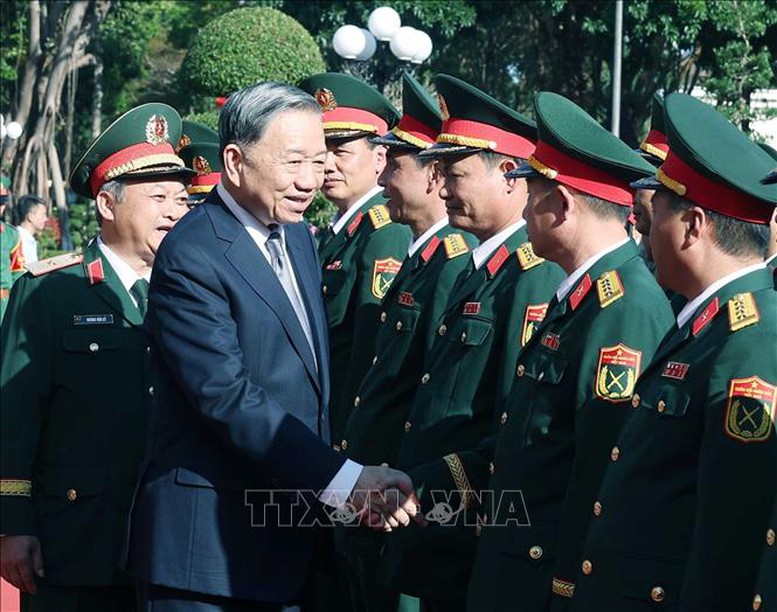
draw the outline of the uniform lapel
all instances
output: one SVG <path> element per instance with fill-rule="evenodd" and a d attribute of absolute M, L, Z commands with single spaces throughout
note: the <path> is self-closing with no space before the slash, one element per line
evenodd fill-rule
<path fill-rule="evenodd" d="M 131 298 L 128 292 L 107 260 L 101 254 L 96 239 L 84 250 L 84 259 L 82 263 L 87 281 L 98 296 L 115 312 L 121 315 L 127 322 L 136 327 L 140 327 L 143 323 L 140 313 Z"/>

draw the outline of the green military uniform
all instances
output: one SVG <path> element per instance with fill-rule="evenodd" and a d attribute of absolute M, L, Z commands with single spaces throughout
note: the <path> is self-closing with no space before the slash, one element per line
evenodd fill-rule
<path fill-rule="evenodd" d="M 602 250 L 596 259 L 576 271 L 553 300 L 541 325 L 513 363 L 512 387 L 496 421 L 496 446 L 489 466 L 486 452 L 463 454 L 460 459 L 476 490 L 483 487 L 487 472 L 491 474 L 486 490 L 493 495 L 484 500 L 481 511 L 482 527 L 468 598 L 468 609 L 475 611 L 505 610 L 519 602 L 528 610 L 547 610 L 553 589 L 564 590 L 567 584 L 552 575 L 562 576 L 569 559 L 575 559 L 587 526 L 588 515 L 579 516 L 581 507 L 589 510 L 604 468 L 598 452 L 610 447 L 629 409 L 629 399 L 636 379 L 672 323 L 671 310 L 661 290 L 639 256 L 637 247 L 624 233 L 624 239 Z M 629 206 L 632 200 L 627 181 L 649 174 L 653 168 L 570 101 L 555 94 L 538 93 L 535 102 L 539 133 L 538 148 L 527 164 L 506 176 L 544 176 L 616 205 Z"/>
<path fill-rule="evenodd" d="M 345 426 L 353 406 L 353 397 L 374 356 L 374 340 L 379 324 L 380 303 L 399 269 L 412 237 L 408 228 L 392 222 L 382 194 L 378 192 L 360 206 L 345 225 L 335 235 L 331 227 L 324 230 L 319 241 L 319 257 L 322 267 L 324 297 L 329 327 L 331 388 L 329 405 L 332 441 L 342 440 Z M 314 95 L 322 109 L 326 141 L 355 139 L 384 133 L 398 122 L 399 115 L 388 100 L 364 82 L 345 74 L 326 73 L 308 77 L 299 84 L 300 88 Z"/>
<path fill-rule="evenodd" d="M 29 265 L 29 273 L 17 280 L 2 328 L 0 375 L 3 408 L 0 415 L 0 534 L 34 536 L 40 540 L 46 579 L 36 578 L 38 594 L 22 594 L 22 609 L 67 612 L 71 610 L 134 610 L 134 589 L 118 566 L 133 491 L 145 444 L 152 388 L 147 369 L 148 345 L 142 326 L 142 292 L 136 304 L 94 239 L 82 254 L 66 254 Z M 175 110 L 164 104 L 146 104 L 129 111 L 110 126 L 81 158 L 69 180 L 75 191 L 86 197 L 94 197 L 104 181 L 127 177 L 190 176 L 168 141 L 177 141 L 181 121 Z"/>
<path fill-rule="evenodd" d="M 413 525 L 389 535 L 383 563 L 387 583 L 400 591 L 422 597 L 430 606 L 456 609 L 462 605 L 476 542 L 474 528 L 465 524 L 466 512 L 454 524 L 438 516 L 431 489 L 455 490 L 464 486 L 454 451 L 475 446 L 489 434 L 495 408 L 507 396 L 506 371 L 511 369 L 519 348 L 526 342 L 541 319 L 556 287 L 564 276 L 560 268 L 534 255 L 523 220 L 490 237 L 496 241 L 477 270 L 473 256 L 467 257 L 467 274 L 461 276 L 433 330 L 437 337 L 426 357 L 422 374 L 414 380 L 418 389 L 403 428 L 404 434 L 396 457 L 396 467 L 409 473 L 421 497 L 422 506 L 433 521 L 426 528 Z M 435 79 L 445 122 L 430 155 L 469 154 L 485 149 L 513 157 L 526 157 L 534 148 L 535 128 L 534 123 L 464 82 L 442 74 Z"/>
<path fill-rule="evenodd" d="M 11 287 L 16 279 L 24 272 L 24 260 L 22 255 L 21 242 L 18 231 L 12 226 L 0 220 L 0 322 L 2 321 L 7 305 L 10 294 Z"/>
<path fill-rule="evenodd" d="M 643 610 L 654 605 L 685 610 L 723 611 L 763 609 L 764 591 L 754 600 L 755 583 L 764 543 L 774 542 L 774 522 L 769 523 L 777 490 L 777 436 L 773 422 L 777 413 L 777 299 L 771 272 L 762 265 L 743 265 L 696 296 L 678 317 L 678 323 L 638 382 L 632 400 L 632 416 L 611 450 L 601 450 L 608 467 L 596 499 L 587 540 L 578 561 L 578 576 L 572 604 L 573 610 Z M 669 190 L 695 205 L 748 223 L 768 224 L 777 198 L 757 182 L 770 166 L 769 158 L 712 108 L 684 94 L 672 94 L 664 100 L 671 152 L 655 177 L 634 185 Z"/>

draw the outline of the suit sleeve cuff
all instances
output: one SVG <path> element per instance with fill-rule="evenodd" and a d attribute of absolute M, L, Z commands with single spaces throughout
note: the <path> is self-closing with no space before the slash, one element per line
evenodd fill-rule
<path fill-rule="evenodd" d="M 349 459 L 348 458 L 324 490 L 318 497 L 319 501 L 330 507 L 338 508 L 345 505 L 361 474 L 363 466 Z"/>

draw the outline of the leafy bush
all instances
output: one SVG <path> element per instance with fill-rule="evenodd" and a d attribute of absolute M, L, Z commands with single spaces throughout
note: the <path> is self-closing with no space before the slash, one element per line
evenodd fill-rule
<path fill-rule="evenodd" d="M 233 10 L 210 22 L 203 28 L 195 39 L 182 65 L 179 73 L 183 86 L 193 93 L 216 96 L 229 94 L 258 81 L 272 80 L 294 84 L 305 77 L 325 70 L 325 65 L 318 47 L 308 31 L 294 19 L 275 9 L 264 7 L 248 7 Z"/>

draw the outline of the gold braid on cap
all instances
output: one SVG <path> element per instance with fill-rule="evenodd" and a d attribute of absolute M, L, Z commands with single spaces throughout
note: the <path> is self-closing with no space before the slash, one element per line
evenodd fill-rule
<path fill-rule="evenodd" d="M 555 180 L 559 173 L 554 169 L 549 167 L 539 160 L 533 155 L 530 155 L 527 161 L 532 168 L 537 172 L 547 178 L 551 180 Z"/>
<path fill-rule="evenodd" d="M 185 168 L 184 163 L 178 156 L 171 153 L 163 153 L 134 159 L 118 166 L 107 171 L 104 178 L 104 182 L 110 181 L 126 173 L 139 170 L 158 165 L 168 164 Z"/>
<path fill-rule="evenodd" d="M 342 130 L 353 130 L 375 133 L 379 130 L 376 126 L 369 124 L 355 122 L 339 121 L 333 121 L 329 122 L 324 122 L 323 126 L 325 131 Z"/>
<path fill-rule="evenodd" d="M 432 144 L 397 127 L 394 127 L 391 131 L 394 135 L 403 140 L 413 145 L 423 149 L 431 148 Z"/>
<path fill-rule="evenodd" d="M 656 178 L 666 187 L 680 196 L 685 196 L 687 189 L 685 185 L 668 176 L 661 168 L 658 168 L 656 172 Z"/>
<path fill-rule="evenodd" d="M 667 154 L 668 153 L 646 141 L 640 144 L 640 149 L 665 161 Z"/>
<path fill-rule="evenodd" d="M 497 143 L 493 141 L 449 133 L 440 133 L 436 139 L 437 143 L 450 144 L 474 148 L 488 149 L 495 150 L 497 147 Z"/>

